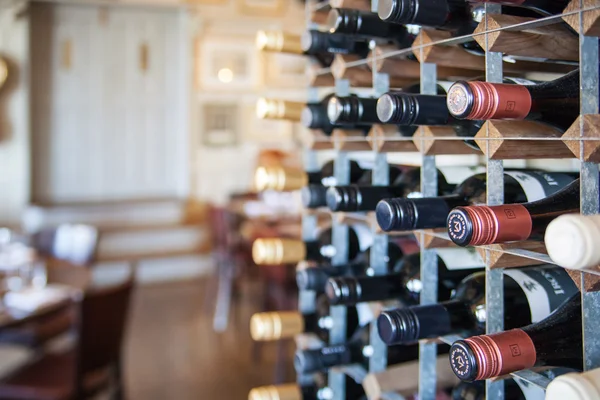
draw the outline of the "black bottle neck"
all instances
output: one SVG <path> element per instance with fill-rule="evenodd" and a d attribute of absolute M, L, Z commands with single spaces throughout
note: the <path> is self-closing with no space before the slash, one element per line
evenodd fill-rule
<path fill-rule="evenodd" d="M 330 11 L 328 19 L 328 25 L 332 33 L 340 33 L 370 38 L 382 38 L 398 42 L 400 46 L 409 47 L 414 39 L 403 26 L 382 21 L 376 13 L 360 11 L 352 9 L 335 8 Z"/>
<path fill-rule="evenodd" d="M 376 109 L 378 118 L 381 122 L 388 124 L 403 125 L 451 125 L 459 123 L 449 114 L 445 95 L 427 95 L 404 93 L 395 93 L 391 92 L 385 94 L 379 98 Z"/>
<path fill-rule="evenodd" d="M 470 204 L 468 200 L 459 195 L 450 195 L 441 197 L 416 199 L 402 198 L 389 198 L 379 201 L 375 208 L 377 221 L 382 230 L 387 231 L 403 231 L 419 229 L 427 229 L 438 228 L 446 226 L 446 222 L 448 215 L 453 208 Z"/>
<path fill-rule="evenodd" d="M 301 41 L 301 45 L 306 54 L 321 54 L 325 53 L 336 54 L 355 54 L 361 57 L 366 57 L 370 50 L 368 40 L 354 38 L 348 35 L 323 32 L 316 30 L 308 30 L 302 36 Z"/>
<path fill-rule="evenodd" d="M 296 281 L 299 290 L 317 291 L 315 292 L 323 293 L 326 285 L 329 278 L 348 275 L 361 275 L 368 267 L 368 265 L 361 263 L 356 264 L 351 264 L 340 266 L 333 266 L 329 265 L 325 266 L 317 266 L 303 269 L 296 272 Z"/>
<path fill-rule="evenodd" d="M 326 203 L 330 210 L 336 212 L 344 211 L 345 212 L 371 211 L 376 209 L 378 202 L 382 199 L 399 196 L 399 197 L 407 195 L 407 185 L 382 186 L 348 185 L 346 186 L 334 186 L 329 188 L 326 193 Z"/>
<path fill-rule="evenodd" d="M 412 343 L 424 338 L 435 338 L 460 331 L 473 329 L 475 324 L 468 304 L 459 300 L 453 300 L 433 305 L 408 307 L 382 312 L 378 318 L 378 331 L 383 341 L 388 345 Z"/>
<path fill-rule="evenodd" d="M 378 6 L 378 15 L 382 20 L 398 24 L 412 24 L 447 30 L 457 30 L 467 25 L 471 30 L 475 28 L 476 23 L 470 13 L 470 8 L 464 0 L 445 0 L 439 1 L 417 0 L 382 0 Z"/>
<path fill-rule="evenodd" d="M 356 96 L 348 96 L 344 97 L 334 96 L 329 101 L 327 108 L 328 119 L 335 125 L 369 125 L 380 122 L 377 116 L 377 99 L 371 98 L 363 98 Z"/>

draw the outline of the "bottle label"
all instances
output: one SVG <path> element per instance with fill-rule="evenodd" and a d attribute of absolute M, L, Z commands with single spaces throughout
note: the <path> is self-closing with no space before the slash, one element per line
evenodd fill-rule
<path fill-rule="evenodd" d="M 447 166 L 445 167 L 440 167 L 438 168 L 445 178 L 447 183 L 456 185 L 462 182 L 473 175 L 485 172 L 485 166 Z M 407 198 L 422 198 L 424 197 L 422 192 L 412 192 L 407 195 Z"/>
<path fill-rule="evenodd" d="M 505 80 L 506 80 L 513 83 L 523 85 L 534 85 L 537 83 L 530 80 L 525 79 L 521 78 L 511 77 L 506 77 Z"/>
<path fill-rule="evenodd" d="M 507 171 L 504 173 L 515 179 L 522 188 L 527 198 L 528 202 L 536 201 L 553 194 L 572 182 L 575 178 L 572 177 L 566 174 L 528 171 Z"/>
<path fill-rule="evenodd" d="M 436 249 L 437 255 L 442 259 L 448 270 L 458 270 L 467 269 L 482 268 L 485 264 L 483 260 L 477 251 L 473 247 L 469 248 L 444 248 Z"/>
<path fill-rule="evenodd" d="M 472 176 L 486 171 L 484 166 L 452 166 L 448 167 L 439 167 L 439 170 L 443 173 L 444 177 L 449 184 L 457 184 L 461 183 L 468 178 Z"/>
<path fill-rule="evenodd" d="M 559 268 L 530 268 L 526 270 L 519 270 L 513 269 L 505 270 L 504 274 L 510 277 L 521 287 L 527 298 L 531 310 L 532 323 L 538 322 L 542 320 L 578 291 L 577 287 L 567 273 L 567 272 Z"/>

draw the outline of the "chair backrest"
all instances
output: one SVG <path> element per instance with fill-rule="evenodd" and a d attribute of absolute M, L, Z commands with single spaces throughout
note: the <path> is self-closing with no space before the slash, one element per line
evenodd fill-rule
<path fill-rule="evenodd" d="M 44 229 L 34 235 L 32 239 L 32 244 L 40 254 L 51 257 L 58 260 L 69 262 L 70 264 L 82 266 L 89 266 L 95 258 L 99 239 L 99 233 L 97 228 L 91 225 L 79 224 L 62 224 L 57 227 L 53 228 Z"/>
<path fill-rule="evenodd" d="M 79 346 L 79 371 L 81 377 L 86 374 L 111 365 L 119 360 L 128 314 L 131 294 L 134 286 L 133 275 L 128 281 L 115 286 L 91 290 L 86 293 L 81 304 L 81 312 Z"/>

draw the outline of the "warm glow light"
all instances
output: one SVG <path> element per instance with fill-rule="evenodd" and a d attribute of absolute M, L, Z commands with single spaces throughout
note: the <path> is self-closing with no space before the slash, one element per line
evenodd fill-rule
<path fill-rule="evenodd" d="M 218 71 L 218 80 L 224 83 L 228 83 L 232 82 L 234 75 L 232 70 L 228 68 L 223 68 Z"/>

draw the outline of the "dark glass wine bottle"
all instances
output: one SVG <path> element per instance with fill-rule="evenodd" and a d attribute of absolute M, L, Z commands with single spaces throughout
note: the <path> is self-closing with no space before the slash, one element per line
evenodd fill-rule
<path fill-rule="evenodd" d="M 297 263 L 304 260 L 323 262 L 330 262 L 336 253 L 336 249 L 332 244 L 332 231 L 330 227 L 320 232 L 316 240 L 312 241 L 304 241 L 295 239 L 279 238 L 261 238 L 254 241 L 252 248 L 252 253 L 253 261 L 258 265 L 276 265 L 290 263 Z M 349 227 L 348 242 L 348 257 L 349 261 L 353 260 L 362 252 L 371 246 L 372 242 L 372 234 L 366 226 L 358 225 Z"/>
<path fill-rule="evenodd" d="M 355 263 L 349 264 L 343 266 L 319 265 L 312 267 L 297 270 L 296 275 L 296 280 L 299 290 L 308 290 L 315 291 L 320 293 L 324 292 L 328 279 L 332 277 L 360 275 L 364 275 L 370 264 L 370 249 L 368 249 L 357 257 Z M 403 249 L 393 241 L 389 241 L 387 248 L 387 264 L 393 266 L 404 256 Z M 410 244 L 408 240 L 404 240 L 404 248 L 411 248 Z M 414 241 L 410 241 L 414 249 L 418 248 Z"/>
<path fill-rule="evenodd" d="M 583 367 L 582 333 L 581 326 L 581 296 L 577 293 L 549 316 L 541 321 L 518 329 L 514 329 L 498 333 L 471 337 L 454 343 L 450 351 L 450 361 L 452 369 L 461 380 L 468 381 L 488 379 L 525 369 L 544 366 L 551 366 L 571 368 L 582 371 Z"/>
<path fill-rule="evenodd" d="M 419 167 L 406 171 L 388 186 L 356 185 L 333 186 L 328 189 L 326 193 L 326 203 L 331 211 L 342 211 L 346 212 L 367 211 L 375 210 L 380 200 L 392 197 L 419 197 L 421 190 L 421 171 Z M 454 178 L 453 174 L 459 172 L 453 168 L 441 168 L 438 172 L 437 176 L 438 182 L 437 181 L 438 193 L 441 195 L 448 195 L 454 190 L 456 186 L 449 182 L 457 182 L 450 180 Z"/>
<path fill-rule="evenodd" d="M 377 114 L 377 99 L 373 98 L 359 97 L 355 95 L 348 96 L 332 96 L 329 100 L 327 108 L 328 119 L 334 124 L 370 125 L 380 123 Z"/>
<path fill-rule="evenodd" d="M 305 54 L 355 54 L 362 58 L 366 57 L 370 50 L 368 40 L 358 38 L 343 34 L 339 34 L 326 32 L 322 32 L 317 30 L 306 30 L 301 37 L 301 47 Z"/>
<path fill-rule="evenodd" d="M 487 174 L 481 173 L 470 177 L 458 185 L 450 195 L 428 198 L 409 198 L 403 197 L 387 198 L 379 202 L 376 207 L 376 218 L 381 229 L 385 231 L 402 231 L 422 229 L 442 228 L 446 226 L 449 213 L 454 207 L 484 204 L 486 203 Z M 506 203 L 522 203 L 539 200 L 555 193 L 577 179 L 578 174 L 520 170 L 504 171 L 504 198 Z"/>
<path fill-rule="evenodd" d="M 271 52 L 293 54 L 310 56 L 314 60 L 322 67 L 329 67 L 332 63 L 334 58 L 333 55 L 326 52 L 307 51 L 303 48 L 301 35 L 280 31 L 267 31 L 261 30 L 257 32 L 255 44 L 258 51 Z"/>
<path fill-rule="evenodd" d="M 410 48 L 415 39 L 415 35 L 403 26 L 382 21 L 376 13 L 361 11 L 352 9 L 334 8 L 329 13 L 327 24 L 331 33 L 345 34 L 358 37 L 371 38 L 380 38 L 393 41 L 400 49 Z"/>
<path fill-rule="evenodd" d="M 383 311 L 378 318 L 378 331 L 383 341 L 388 345 L 412 343 L 421 339 L 432 338 L 453 334 L 468 336 L 484 333 L 486 320 L 485 307 L 485 272 L 478 272 L 467 277 L 458 285 L 450 300 L 436 304 L 421 306 L 414 306 Z M 578 293 L 577 287 L 565 270 L 551 266 L 523 269 L 509 269 L 504 272 L 504 325 L 506 329 L 519 328 L 544 319 L 572 296 Z"/>
<path fill-rule="evenodd" d="M 547 123 L 563 130 L 567 130 L 579 115 L 580 107 L 579 68 L 555 80 L 533 85 L 504 84 L 475 81 L 459 81 L 453 84 L 448 92 L 447 101 L 448 110 L 455 118 L 472 120 L 513 119 L 519 120 L 526 119 L 535 120 Z"/>
<path fill-rule="evenodd" d="M 466 137 L 474 137 L 480 129 L 482 125 L 480 121 L 462 121 L 452 117 L 448 111 L 445 95 L 426 95 L 401 92 L 390 92 L 381 96 L 377 103 L 377 116 L 380 121 L 385 124 L 394 124 L 400 126 L 435 126 L 439 125 L 450 126 L 456 131 L 457 136 Z M 472 140 L 468 142 L 469 145 L 473 146 Z M 415 130 L 413 129 L 411 134 L 406 136 L 412 136 Z"/>
<path fill-rule="evenodd" d="M 319 349 L 301 350 L 297 350 L 294 360 L 294 365 L 295 369 L 298 374 L 304 374 L 325 371 L 333 367 L 342 366 L 352 364 L 361 364 L 366 365 L 371 355 L 372 349 L 369 343 L 369 325 L 359 328 L 346 344 L 325 346 Z M 417 360 L 419 352 L 418 345 L 411 345 L 407 346 L 396 346 L 388 349 L 387 360 L 387 365 L 392 365 L 408 361 Z M 438 351 L 441 353 L 448 350 L 446 346 L 439 346 Z"/>
<path fill-rule="evenodd" d="M 447 220 L 448 232 L 451 240 L 460 246 L 483 245 L 513 241 L 534 240 L 542 240 L 547 226 L 554 219 L 560 215 L 570 213 L 578 213 L 580 206 L 580 180 L 578 179 L 551 195 L 540 200 L 519 204 L 508 204 L 493 206 L 481 205 L 477 206 L 457 207 L 450 212 Z"/>
<path fill-rule="evenodd" d="M 313 184 L 323 186 L 331 186 L 336 184 L 334 173 L 334 161 L 330 160 L 323 165 L 319 170 L 307 172 L 299 168 L 294 168 L 282 166 L 261 166 L 256 169 L 254 177 L 254 185 L 258 191 L 266 190 L 289 191 L 302 189 L 305 185 Z M 366 172 L 356 161 L 350 160 L 349 165 L 351 182 L 359 182 Z M 393 170 L 391 173 L 395 174 L 397 171 Z M 368 176 L 370 179 L 370 172 Z"/>
<path fill-rule="evenodd" d="M 324 171 L 321 171 L 321 177 L 320 181 L 313 179 L 313 183 L 303 187 L 301 190 L 301 199 L 304 207 L 309 208 L 315 208 L 327 206 L 326 197 L 327 187 L 337 184 L 333 175 L 333 162 L 330 170 L 325 171 L 331 175 L 324 175 Z M 350 182 L 362 185 L 369 185 L 372 181 L 372 170 L 360 170 L 365 172 L 361 173 L 356 169 L 354 164 L 359 165 L 352 161 L 351 167 Z M 390 164 L 388 178 L 390 182 L 394 182 L 405 172 L 413 168 L 413 167 Z"/>
<path fill-rule="evenodd" d="M 367 135 L 370 125 L 360 124 L 336 123 L 332 123 L 328 115 L 328 104 L 330 99 L 333 95 L 331 94 L 324 97 L 320 102 L 314 103 L 307 103 L 301 113 L 300 121 L 303 126 L 309 129 L 320 130 L 326 135 L 331 135 L 334 129 L 363 129 Z"/>
<path fill-rule="evenodd" d="M 314 333 L 326 343 L 329 339 L 329 330 L 333 325 L 333 321 L 329 315 L 330 309 L 330 304 L 326 296 L 322 295 L 317 297 L 315 311 L 314 313 L 307 314 L 303 314 L 297 311 L 289 311 L 267 312 L 256 313 L 251 317 L 250 326 L 251 337 L 257 341 L 271 341 L 289 338 L 293 338 L 295 335 L 303 333 Z M 349 307 L 347 312 L 346 337 L 350 337 L 356 330 L 359 324 L 359 319 L 357 311 L 355 307 Z"/>
<path fill-rule="evenodd" d="M 352 305 L 363 302 L 380 301 L 394 299 L 401 300 L 403 304 L 418 304 L 422 287 L 420 275 L 420 253 L 404 256 L 394 267 L 389 269 L 394 273 L 386 275 L 353 277 L 351 276 L 330 278 L 325 288 L 325 292 L 331 304 L 336 305 Z M 453 265 L 451 269 L 446 266 L 443 258 L 438 255 L 438 298 L 444 300 L 448 299 L 455 288 L 461 281 L 475 270 L 484 268 L 483 262 L 479 257 L 473 256 L 472 250 L 467 250 L 463 253 L 454 248 L 454 260 L 458 260 L 459 265 Z"/>

